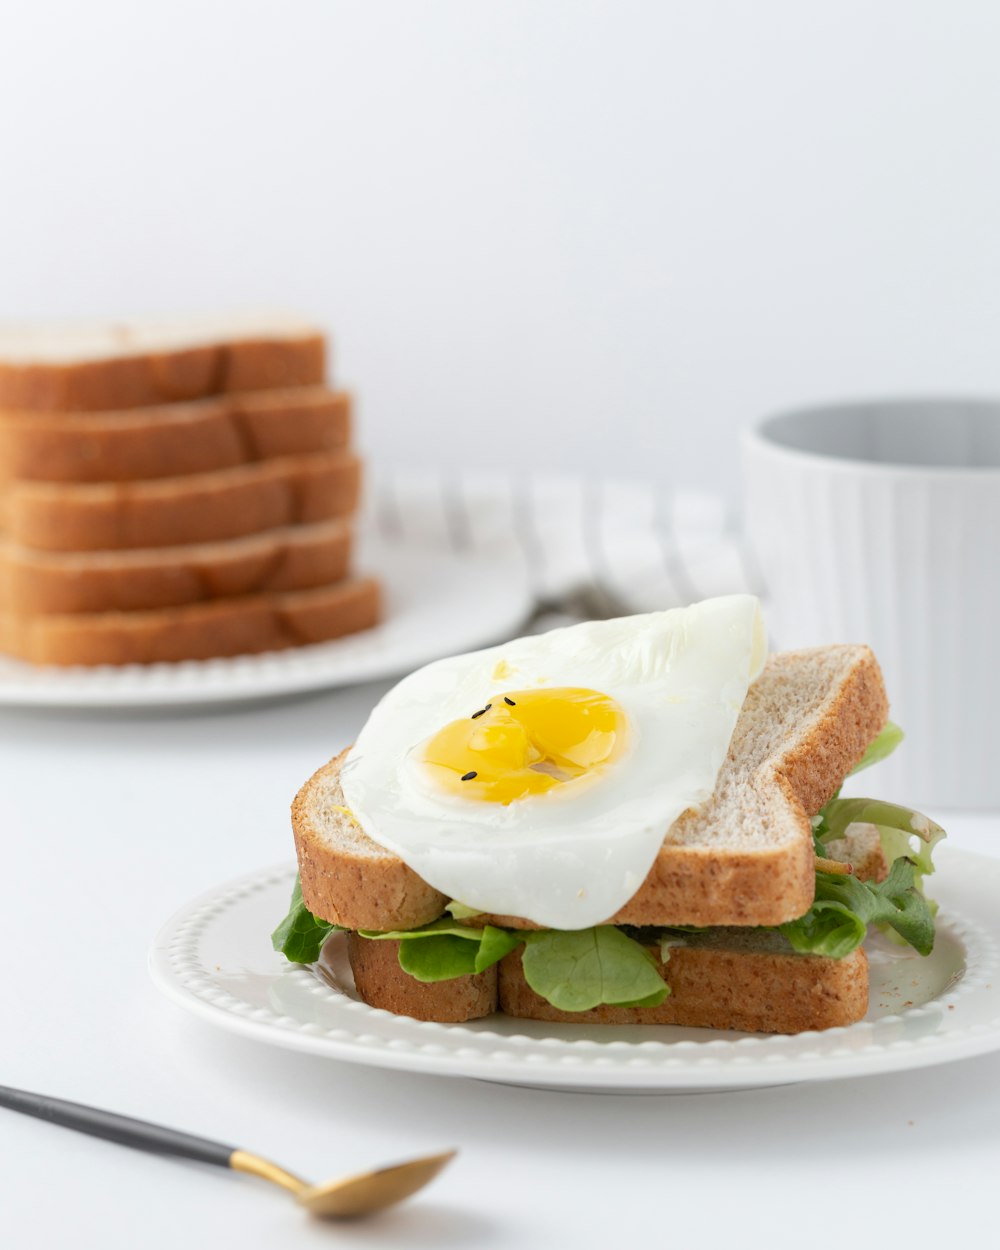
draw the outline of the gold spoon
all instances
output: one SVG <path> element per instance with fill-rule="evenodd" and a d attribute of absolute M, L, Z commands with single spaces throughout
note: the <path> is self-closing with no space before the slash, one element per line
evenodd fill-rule
<path fill-rule="evenodd" d="M 0 1106 L 102 1138 L 151 1152 L 182 1157 L 254 1175 L 291 1192 L 302 1207 L 319 1217 L 360 1217 L 401 1202 L 428 1184 L 458 1152 L 451 1150 L 316 1185 L 312 1185 L 256 1154 L 155 1124 L 80 1104 L 0 1085 Z"/>

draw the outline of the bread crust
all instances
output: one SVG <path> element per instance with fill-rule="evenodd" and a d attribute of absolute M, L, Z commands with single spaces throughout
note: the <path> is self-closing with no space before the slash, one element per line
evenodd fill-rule
<path fill-rule="evenodd" d="M 857 660 L 809 733 L 793 741 L 759 770 L 746 791 L 761 822 L 774 818 L 776 808 L 799 830 L 795 843 L 780 851 L 728 855 L 722 862 L 709 851 L 682 845 L 686 827 L 696 820 L 712 821 L 714 797 L 703 816 L 685 815 L 675 824 L 639 892 L 611 918 L 609 923 L 639 925 L 662 923 L 657 917 L 674 916 L 674 923 L 702 926 L 778 925 L 803 915 L 814 901 L 815 863 L 811 819 L 835 793 L 887 721 L 889 708 L 880 667 L 869 647 L 859 647 Z M 751 715 L 765 691 L 759 686 L 748 693 L 746 711 Z M 799 653 L 786 653 L 769 661 L 772 675 Z M 739 727 L 730 746 L 730 763 L 739 760 L 741 749 Z"/>
<path fill-rule="evenodd" d="M 0 409 L 46 411 L 93 411 L 134 408 L 193 400 L 219 394 L 319 385 L 324 381 L 326 369 L 326 344 L 322 333 L 305 333 L 293 336 L 256 336 L 174 350 L 142 353 L 69 362 L 0 362 Z"/>
<path fill-rule="evenodd" d="M 504 1013 L 521 1018 L 564 1023 L 603 1024 L 658 1024 L 770 1033 L 796 1033 L 848 1025 L 864 1018 L 868 1004 L 868 961 L 861 947 L 841 960 L 797 954 L 746 951 L 741 949 L 679 947 L 671 950 L 668 965 L 657 959 L 658 967 L 672 991 L 658 1007 L 633 1008 L 605 1005 L 580 1013 L 561 1011 L 533 992 L 524 979 L 519 948 L 500 961 L 499 1006 Z"/>
<path fill-rule="evenodd" d="M 700 813 L 687 813 L 668 830 L 654 864 L 634 896 L 607 922 L 632 925 L 775 926 L 804 915 L 814 900 L 815 867 L 810 819 L 829 798 L 886 722 L 888 705 L 878 664 L 868 647 L 828 647 L 772 657 L 746 699 L 714 797 Z M 409 929 L 436 919 L 448 899 L 419 878 L 398 857 L 374 844 L 345 816 L 329 815 L 344 799 L 338 780 L 346 751 L 319 770 L 301 790 L 293 807 L 293 826 L 302 863 L 302 847 L 308 848 L 309 864 L 302 891 L 308 907 L 319 915 L 351 929 Z M 746 776 L 743 763 L 755 754 L 747 740 L 750 725 L 771 724 L 771 706 L 782 707 L 782 685 L 807 667 L 813 676 L 815 709 L 808 732 L 785 736 L 785 724 L 774 718 L 772 737 L 755 748 L 761 757 Z M 713 820 L 731 799 L 732 790 L 744 805 L 743 820 L 777 830 L 774 848 L 746 850 L 712 842 Z M 483 918 L 507 928 L 536 928 L 521 917 L 495 916 Z M 323 813 L 336 828 L 336 838 L 322 831 Z"/>
<path fill-rule="evenodd" d="M 868 963 L 862 948 L 841 960 L 792 954 L 721 947 L 672 949 L 667 965 L 656 956 L 658 967 L 672 991 L 660 1006 L 647 1008 L 603 1006 L 584 1012 L 562 1012 L 533 992 L 524 980 L 520 948 L 504 957 L 500 964 L 478 976 L 428 984 L 420 983 L 399 968 L 397 940 L 372 941 L 348 934 L 348 953 L 358 993 L 367 1004 L 426 1021 L 455 1022 L 481 1017 L 497 1010 L 514 1017 L 566 1024 L 672 1025 L 752 1032 L 793 1033 L 844 1026 L 862 1019 L 868 1007 Z"/>
<path fill-rule="evenodd" d="M 366 940 L 351 932 L 347 936 L 348 953 L 357 992 L 368 1005 L 421 1020 L 448 1023 L 461 1022 L 490 1015 L 497 1009 L 497 991 L 498 971 L 496 965 L 479 974 L 468 975 L 441 982 L 422 983 L 403 971 L 398 962 L 399 942 L 389 939 L 377 941 Z"/>
<path fill-rule="evenodd" d="M 77 553 L 51 553 L 9 544 L 0 544 L 0 601 L 7 612 L 20 615 L 68 614 L 157 609 L 244 595 L 285 592 L 332 584 L 348 574 L 353 538 L 351 523 L 345 519 L 309 526 L 290 527 L 220 543 L 117 552 Z"/>
<path fill-rule="evenodd" d="M 398 928 L 410 929 L 439 918 L 448 900 L 444 894 L 430 886 L 398 858 L 380 851 L 343 812 L 344 799 L 339 780 L 340 769 L 348 753 L 346 749 L 316 772 L 296 794 L 291 813 L 303 901 L 312 914 L 348 928 L 387 931 Z M 341 836 L 336 848 L 331 847 L 323 826 L 331 819 L 338 824 Z"/>
<path fill-rule="evenodd" d="M 184 661 L 274 651 L 326 641 L 374 626 L 380 616 L 380 590 L 374 578 L 344 580 L 332 586 L 284 594 L 243 597 L 162 610 L 55 616 L 18 616 L 0 613 L 0 649 L 20 659 L 43 665 L 118 665 Z"/>
<path fill-rule="evenodd" d="M 288 457 L 202 474 L 132 483 L 90 484 L 11 482 L 0 498 L 3 526 L 10 540 L 22 546 L 64 552 L 166 547 L 226 540 L 291 525 L 312 523 L 352 514 L 358 506 L 361 480 L 361 460 L 347 451 Z"/>
<path fill-rule="evenodd" d="M 0 480 L 11 479 L 56 482 L 97 482 L 130 481 L 204 473 L 282 456 L 330 451 L 345 448 L 350 438 L 351 396 L 321 386 L 228 396 L 133 410 L 87 413 L 0 413 Z"/>

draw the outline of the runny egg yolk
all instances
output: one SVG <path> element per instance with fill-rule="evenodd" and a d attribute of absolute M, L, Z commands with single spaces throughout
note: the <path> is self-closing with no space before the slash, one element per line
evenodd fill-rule
<path fill-rule="evenodd" d="M 622 754 L 627 736 L 627 719 L 621 706 L 611 697 L 590 689 L 569 687 L 510 692 L 492 697 L 485 706 L 464 719 L 449 723 L 416 749 L 416 760 L 440 788 L 462 797 L 505 805 L 524 797 L 543 794 L 596 774 Z"/>

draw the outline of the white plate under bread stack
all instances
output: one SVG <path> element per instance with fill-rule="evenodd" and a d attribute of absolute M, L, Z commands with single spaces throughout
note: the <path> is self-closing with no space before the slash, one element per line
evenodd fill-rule
<path fill-rule="evenodd" d="M 67 329 L 0 328 L 0 650 L 38 665 L 89 665 L 169 662 L 263 652 L 326 641 L 376 624 L 380 591 L 374 579 L 351 576 L 352 520 L 359 503 L 361 462 L 351 449 L 351 396 L 326 386 L 326 343 L 315 326 L 284 318 L 122 325 Z"/>

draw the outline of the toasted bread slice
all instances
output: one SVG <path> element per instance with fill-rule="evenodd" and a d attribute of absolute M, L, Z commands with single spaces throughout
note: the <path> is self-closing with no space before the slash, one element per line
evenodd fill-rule
<path fill-rule="evenodd" d="M 0 612 L 0 649 L 18 658 L 42 665 L 113 665 L 183 661 L 273 651 L 326 641 L 373 626 L 380 617 L 380 595 L 377 581 L 366 578 L 345 580 L 329 586 L 283 594 L 247 596 L 162 610 L 50 616 L 19 616 Z"/>
<path fill-rule="evenodd" d="M 446 1023 L 460 1022 L 489 1015 L 498 1009 L 498 966 L 494 965 L 482 973 L 463 976 L 446 981 L 431 983 L 418 982 L 401 968 L 398 961 L 399 942 L 390 940 L 371 941 L 350 932 L 347 936 L 348 954 L 357 992 L 366 1003 L 399 1014 L 422 1020 Z"/>
<path fill-rule="evenodd" d="M 864 1017 L 868 1001 L 867 959 L 862 948 L 841 960 L 794 954 L 778 934 L 728 930 L 688 936 L 686 945 L 672 947 L 667 964 L 654 955 L 671 992 L 659 1006 L 643 1008 L 603 1006 L 584 1012 L 562 1012 L 535 993 L 524 980 L 520 948 L 482 974 L 429 984 L 418 982 L 399 967 L 397 940 L 372 941 L 348 934 L 348 951 L 357 991 L 367 1004 L 422 1020 L 458 1022 L 484 1016 L 496 1009 L 518 1018 L 577 1024 L 664 1024 L 753 1032 L 794 1033 L 848 1025 Z"/>
<path fill-rule="evenodd" d="M 868 961 L 861 947 L 840 960 L 794 953 L 778 934 L 722 929 L 689 938 L 689 945 L 672 948 L 667 965 L 656 959 L 671 992 L 659 1006 L 642 1008 L 605 1005 L 580 1013 L 560 1011 L 532 990 L 524 979 L 519 948 L 501 960 L 498 988 L 499 1008 L 507 1014 L 521 1018 L 569 1023 L 625 1024 L 664 1024 L 751 1032 L 792 1033 L 843 1026 L 861 1020 L 868 1009 Z"/>
<path fill-rule="evenodd" d="M 880 670 L 872 652 L 865 646 L 833 646 L 772 656 L 746 697 L 712 799 L 700 810 L 687 812 L 666 831 L 663 845 L 641 888 L 608 922 L 612 924 L 722 926 L 777 925 L 803 915 L 813 902 L 815 873 L 810 817 L 829 799 L 885 723 L 888 707 Z M 422 880 L 397 857 L 368 838 L 346 812 L 338 776 L 346 751 L 317 772 L 299 793 L 291 809 L 305 904 L 316 915 L 351 929 L 405 930 L 437 918 L 449 899 Z M 533 927 L 521 917 L 488 917 L 502 927 Z"/>
<path fill-rule="evenodd" d="M 358 506 L 362 465 L 351 452 L 335 452 L 282 458 L 208 473 L 131 483 L 70 484 L 34 482 L 10 482 L 0 498 L 0 514 L 7 537 L 18 545 L 49 551 L 86 551 L 165 547 L 225 540 L 294 524 L 304 524 L 350 515 Z"/>
<path fill-rule="evenodd" d="M 298 792 L 292 806 L 292 821 L 304 904 L 319 917 L 350 929 L 394 930 L 414 928 L 439 917 L 449 899 L 430 886 L 397 857 L 372 841 L 349 816 L 339 780 L 340 768 L 347 755 L 346 750 L 318 771 Z"/>
<path fill-rule="evenodd" d="M 0 409 L 56 411 L 123 409 L 190 400 L 225 393 L 317 385 L 325 380 L 325 337 L 316 326 L 296 318 L 270 314 L 124 323 L 34 326 L 0 325 Z"/>
<path fill-rule="evenodd" d="M 225 542 L 109 552 L 47 552 L 0 541 L 0 602 L 7 612 L 18 615 L 46 615 L 158 609 L 242 595 L 284 592 L 328 585 L 347 576 L 352 546 L 352 526 L 349 520 L 339 519 L 316 524 L 288 527 Z"/>
<path fill-rule="evenodd" d="M 0 481 L 13 479 L 55 482 L 119 482 L 204 473 L 282 456 L 337 450 L 349 442 L 351 396 L 317 386 L 216 397 L 189 403 L 97 413 L 0 413 Z"/>

